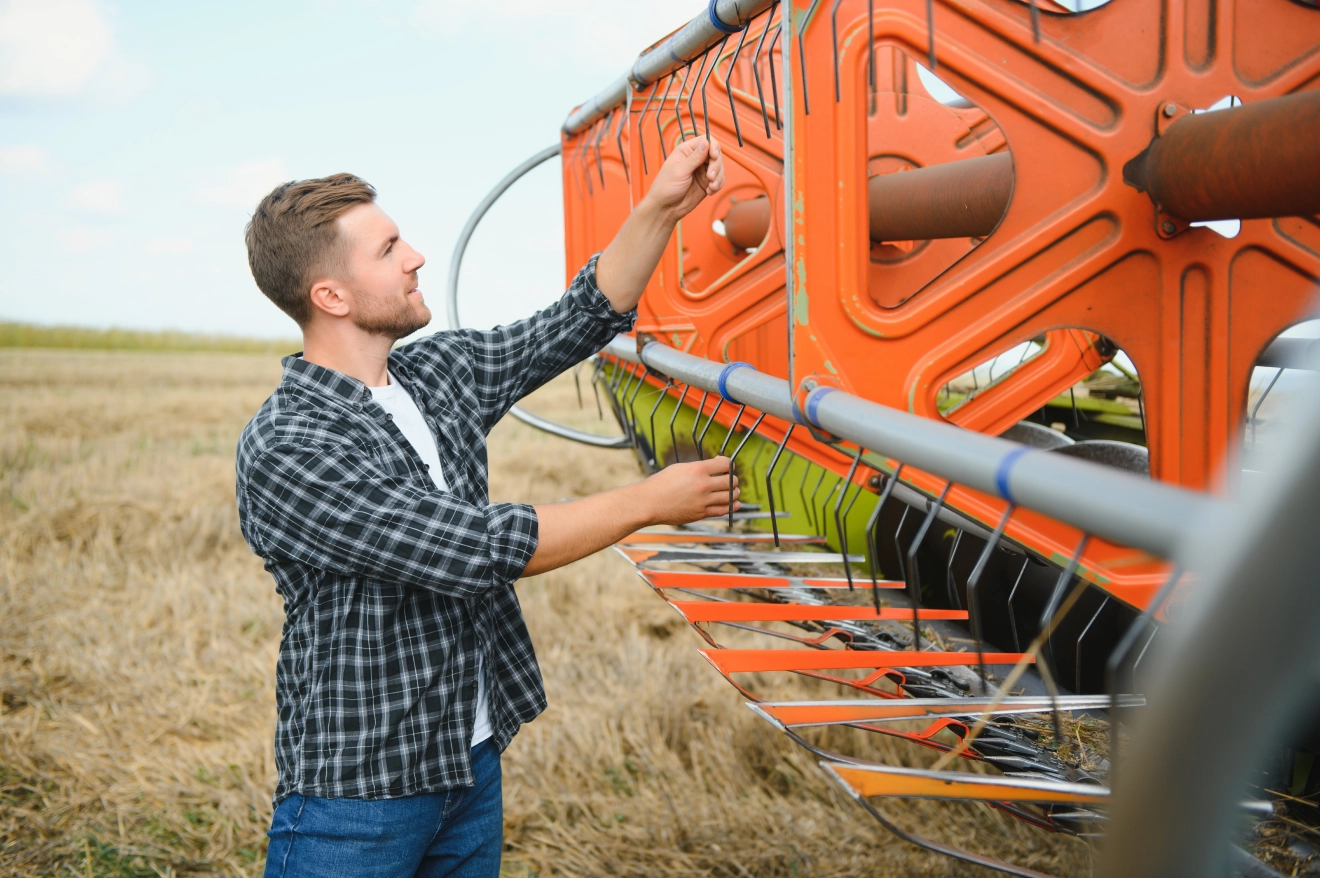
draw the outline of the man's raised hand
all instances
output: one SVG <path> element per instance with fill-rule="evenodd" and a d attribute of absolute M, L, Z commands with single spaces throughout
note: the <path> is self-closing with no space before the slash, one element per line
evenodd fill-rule
<path fill-rule="evenodd" d="M 734 511 L 740 508 L 738 480 L 734 476 L 732 499 L 729 490 L 730 458 L 721 456 L 710 460 L 672 464 L 647 479 L 639 486 L 644 493 L 647 517 L 652 524 L 680 525 L 729 514 L 731 499 Z"/>
<path fill-rule="evenodd" d="M 658 173 L 647 195 L 658 207 L 676 220 L 688 214 L 708 195 L 713 195 L 723 187 L 725 180 L 724 164 L 720 144 L 703 136 L 695 136 L 676 145 Z"/>

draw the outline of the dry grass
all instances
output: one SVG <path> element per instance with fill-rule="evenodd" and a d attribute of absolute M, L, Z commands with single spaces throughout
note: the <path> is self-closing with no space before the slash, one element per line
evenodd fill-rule
<path fill-rule="evenodd" d="M 242 425 L 279 379 L 275 358 L 243 355 L 68 352 L 0 349 L 0 494 L 0 875 L 260 874 L 273 785 L 273 669 L 283 612 L 270 580 L 238 534 L 232 494 L 232 444 Z M 969 870 L 893 839 L 827 785 L 808 754 L 759 721 L 696 654 L 697 638 L 609 552 L 519 585 L 550 693 L 550 711 L 521 732 L 504 758 L 508 875 L 961 875 Z M 638 477 L 628 452 L 591 452 L 506 421 L 492 435 L 493 497 L 545 501 L 597 491 Z M 1086 858 L 1075 842 L 1053 839 L 986 810 L 889 806 L 908 826 L 1060 874 L 1085 874 Z M 578 418 L 570 379 L 542 391 L 534 407 Z M 865 746 L 843 731 L 828 743 L 839 748 Z"/>

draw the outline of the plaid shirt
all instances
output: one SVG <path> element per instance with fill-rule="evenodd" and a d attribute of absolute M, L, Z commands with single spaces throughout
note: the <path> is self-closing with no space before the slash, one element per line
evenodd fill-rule
<path fill-rule="evenodd" d="M 390 353 L 388 368 L 413 397 L 436 438 L 448 491 L 436 490 L 422 461 L 362 382 L 294 356 L 284 359 L 284 379 L 242 433 L 237 452 L 237 501 L 243 535 L 273 576 L 286 613 L 277 668 L 276 803 L 293 793 L 322 797 L 387 798 L 473 784 L 469 755 L 476 706 L 478 653 L 483 657 L 493 739 L 502 752 L 518 729 L 546 707 L 543 684 L 513 586 L 538 545 L 538 521 L 531 505 L 488 502 L 486 435 L 517 400 L 605 345 L 616 333 L 630 329 L 635 313 L 618 315 L 596 286 L 593 257 L 558 303 L 523 321 L 491 330 L 440 332 Z"/>

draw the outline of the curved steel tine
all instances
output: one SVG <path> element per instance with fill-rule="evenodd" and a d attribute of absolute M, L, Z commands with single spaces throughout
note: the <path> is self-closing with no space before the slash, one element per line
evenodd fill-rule
<path fill-rule="evenodd" d="M 809 91 L 807 79 L 807 71 L 805 59 L 804 43 L 803 43 L 805 31 L 819 4 L 820 0 L 813 0 L 805 13 L 797 30 L 797 37 L 799 53 L 800 71 L 803 89 L 802 97 L 803 101 L 804 115 L 809 115 Z"/>
<path fill-rule="evenodd" d="M 1248 418 L 1248 421 L 1251 427 L 1251 446 L 1254 451 L 1256 447 L 1256 437 L 1258 420 L 1257 415 L 1260 408 L 1284 372 L 1284 368 L 1280 366 L 1264 391 L 1258 398 L 1252 408 Z M 1144 431 L 1144 408 L 1142 418 Z"/>
<path fill-rule="evenodd" d="M 667 378 L 666 385 L 658 392 L 656 402 L 650 413 L 649 420 L 651 431 L 651 464 L 653 469 L 658 469 L 659 465 L 657 449 L 658 445 L 657 436 L 655 428 L 655 416 L 660 406 L 668 395 L 668 391 L 674 384 L 673 378 Z"/>
<path fill-rule="evenodd" d="M 906 582 L 913 608 L 913 619 L 914 649 L 920 651 L 919 611 L 921 604 L 921 589 L 920 574 L 917 558 L 918 550 L 935 518 L 942 507 L 952 486 L 952 482 L 947 482 L 938 499 L 932 503 L 924 519 L 907 552 Z"/>
<path fill-rule="evenodd" d="M 728 64 L 725 77 L 725 86 L 735 130 L 736 137 L 739 147 L 743 147 L 743 140 L 741 136 L 740 126 L 732 91 L 732 76 L 747 35 L 750 30 L 750 21 L 743 28 L 738 42 Z"/>
<path fill-rule="evenodd" d="M 685 72 L 682 81 L 680 85 L 680 89 L 675 99 L 674 112 L 679 130 L 679 143 L 684 142 L 687 138 L 685 126 L 681 118 L 681 108 L 684 92 L 687 86 L 691 71 L 691 62 L 689 61 L 685 67 Z M 703 54 L 702 59 L 704 64 L 705 57 Z"/>
<path fill-rule="evenodd" d="M 624 108 L 621 108 L 619 125 L 616 130 L 615 140 L 625 175 L 626 182 L 630 185 L 630 172 L 626 155 L 623 150 L 622 137 L 630 112 L 632 88 L 629 84 L 626 92 L 628 100 Z"/>
<path fill-rule="evenodd" d="M 675 463 L 681 462 L 681 456 L 679 446 L 677 442 L 675 427 L 675 423 L 684 401 L 692 386 L 684 384 L 684 389 L 682 393 L 675 404 L 674 408 L 669 421 L 669 430 L 674 452 Z"/>
<path fill-rule="evenodd" d="M 572 372 L 575 384 L 576 394 L 580 409 L 584 408 L 584 403 L 580 379 L 580 371 L 585 362 L 585 360 L 573 368 Z"/>
<path fill-rule="evenodd" d="M 734 435 L 742 415 L 746 408 L 746 404 L 741 404 L 736 414 L 729 431 L 720 446 L 717 456 L 722 456 L 725 452 L 730 441 Z"/>
<path fill-rule="evenodd" d="M 1037 0 L 1029 0 L 1030 17 L 1034 42 L 1039 43 L 1041 38 L 1040 13 Z"/>
<path fill-rule="evenodd" d="M 958 598 L 953 568 L 957 553 L 964 531 L 958 529 L 955 534 L 953 544 L 950 550 L 948 561 L 946 567 L 946 595 L 951 606 L 955 609 L 962 610 L 960 598 Z"/>
<path fill-rule="evenodd" d="M 934 17 L 934 0 L 926 0 L 926 6 L 928 37 L 928 66 L 931 73 L 936 72 L 936 55 Z"/>
<path fill-rule="evenodd" d="M 1076 641 L 1075 648 L 1075 685 L 1074 692 L 1080 694 L 1082 690 L 1081 665 L 1081 652 L 1083 640 L 1096 620 L 1106 607 L 1110 600 L 1107 594 L 1096 612 L 1086 625 Z"/>
<path fill-rule="evenodd" d="M 841 514 L 843 503 L 865 450 L 859 446 L 846 476 L 843 481 L 844 487 L 835 503 L 834 514 L 837 531 L 839 535 L 842 557 L 849 590 L 853 591 L 854 585 L 848 555 L 847 535 Z"/>
<path fill-rule="evenodd" d="M 813 529 L 824 536 L 818 519 L 815 513 L 815 499 L 827 472 L 826 468 L 822 466 L 820 475 L 814 486 L 810 498 L 808 511 L 810 515 Z"/>
<path fill-rule="evenodd" d="M 750 429 L 744 436 L 730 457 L 729 470 L 729 527 L 733 528 L 733 497 L 735 472 L 734 471 L 734 463 L 744 447 L 750 439 L 756 432 L 766 415 L 761 411 Z M 738 421 L 735 417 L 734 426 L 736 427 Z M 740 409 L 739 417 L 743 411 Z M 752 464 L 754 470 L 755 462 Z"/>
<path fill-rule="evenodd" d="M 1108 658 L 1106 664 L 1106 681 L 1110 703 L 1110 783 L 1114 783 L 1119 749 L 1119 693 L 1118 688 L 1121 684 L 1120 671 L 1135 646 L 1140 634 L 1151 624 L 1155 614 L 1171 596 L 1183 573 L 1182 569 L 1175 565 L 1165 581 L 1144 610 L 1128 628 Z"/>
<path fill-rule="evenodd" d="M 907 582 L 906 566 L 902 544 L 902 530 L 905 525 L 906 519 L 912 508 L 909 504 L 904 503 L 903 512 L 894 534 L 894 540 L 896 555 L 899 566 L 899 570 L 900 578 Z"/>
<path fill-rule="evenodd" d="M 601 143 L 604 137 L 608 132 L 611 120 L 615 112 L 613 110 L 602 119 L 594 145 L 594 149 L 599 177 L 603 192 L 606 188 L 605 179 L 603 173 L 603 161 L 601 147 Z"/>
<path fill-rule="evenodd" d="M 832 485 L 823 499 L 817 519 L 821 524 L 822 535 L 828 536 L 828 520 L 826 516 L 830 500 L 841 487 L 843 484 L 843 477 L 836 474 L 836 480 Z"/>
<path fill-rule="evenodd" d="M 594 188 L 589 171 L 589 161 L 591 134 L 593 129 L 589 128 L 583 132 L 581 145 L 578 152 L 578 158 L 575 164 L 579 169 L 586 184 L 588 195 L 594 197 Z"/>
<path fill-rule="evenodd" d="M 1061 574 L 1041 616 L 1040 631 L 1047 632 L 1046 639 L 1047 649 L 1043 649 L 1037 657 L 1037 669 L 1046 685 L 1052 704 L 1052 720 L 1057 741 L 1062 743 L 1063 738 L 1057 701 L 1058 695 L 1053 679 L 1051 666 L 1054 661 L 1052 646 L 1052 625 L 1067 588 L 1074 578 L 1082 555 L 1089 541 L 1091 535 L 1084 533 L 1076 549 Z M 1050 657 L 1044 657 L 1047 651 Z"/>
<path fill-rule="evenodd" d="M 780 548 L 780 537 L 777 525 L 777 517 L 774 492 L 771 486 L 771 478 L 783 452 L 797 424 L 790 423 L 781 441 L 776 448 L 765 477 L 766 490 L 775 547 Z M 780 487 L 782 493 L 782 477 L 781 475 Z"/>
<path fill-rule="evenodd" d="M 662 123 L 663 110 L 668 98 L 672 86 L 677 79 L 676 71 L 670 74 L 665 91 L 661 99 L 660 104 L 656 111 L 655 119 L 656 123 L 657 133 L 662 154 L 662 160 L 667 160 L 667 152 L 664 141 Z"/>
<path fill-rule="evenodd" d="M 1002 538 L 1015 507 L 1010 503 L 987 542 L 974 567 L 966 583 L 967 602 L 971 632 L 977 644 L 978 664 L 983 694 L 989 694 L 984 661 L 984 641 L 978 588 L 980 579 L 993 553 Z"/>
<path fill-rule="evenodd" d="M 773 60 L 774 49 L 782 33 L 784 25 L 784 18 L 781 12 L 781 20 L 780 24 L 771 40 L 767 53 L 768 65 L 770 73 L 773 105 L 775 113 L 776 130 L 782 130 L 782 123 L 778 98 L 778 92 L 776 78 L 776 69 Z"/>
<path fill-rule="evenodd" d="M 711 55 L 712 50 L 708 49 L 702 54 L 696 77 L 688 94 L 687 102 L 689 113 L 689 117 L 693 124 L 692 135 L 694 138 L 699 136 L 700 132 L 696 121 L 692 103 L 698 92 L 703 81 L 703 74 L 706 70 L 707 62 Z"/>
<path fill-rule="evenodd" d="M 869 571 L 872 584 L 872 595 L 875 608 L 878 614 L 880 608 L 878 577 L 879 573 L 877 560 L 878 556 L 878 538 L 876 531 L 880 516 L 901 476 L 904 464 L 900 464 L 889 478 L 881 493 L 874 510 L 868 519 L 866 527 Z"/>
<path fill-rule="evenodd" d="M 707 86 L 710 78 L 718 65 L 720 54 L 728 40 L 727 35 L 714 50 L 712 63 L 702 79 L 700 87 L 706 138 L 709 144 L 710 138 L 710 127 L 707 96 Z M 694 136 L 696 132 L 696 124 L 694 118 Z M 691 115 L 691 103 L 689 99 L 689 109 Z"/>
<path fill-rule="evenodd" d="M 841 93 L 839 67 L 838 36 L 837 31 L 837 12 L 843 0 L 835 0 L 831 9 L 831 22 L 835 97 L 836 103 L 841 102 Z"/>
<path fill-rule="evenodd" d="M 1013 602 L 1016 592 L 1022 581 L 1026 569 L 1030 562 L 1030 558 L 1024 555 L 1023 565 L 1019 573 L 1014 585 L 1007 598 L 1007 606 L 1011 632 L 1013 636 L 1014 640 L 1015 651 L 1021 652 L 1020 640 L 1017 629 L 1015 614 L 1013 608 Z"/>
<path fill-rule="evenodd" d="M 775 12 L 780 0 L 773 0 L 767 18 L 764 30 L 758 40 L 753 54 L 752 65 L 753 78 L 757 89 L 761 112 L 767 139 L 772 137 L 759 69 L 759 62 L 762 47 L 769 32 Z M 772 59 L 769 66 L 773 69 Z"/>
<path fill-rule="evenodd" d="M 634 419 L 629 411 L 629 396 L 634 378 L 638 378 L 643 375 L 645 367 L 638 363 L 625 383 L 619 395 L 619 403 L 620 411 L 624 419 L 624 429 L 635 446 L 635 436 Z"/>
<path fill-rule="evenodd" d="M 695 447 L 698 461 L 704 459 L 703 451 L 697 443 L 697 434 L 704 408 L 709 396 L 709 391 L 703 391 L 701 400 L 695 412 L 691 434 L 691 438 Z"/>
<path fill-rule="evenodd" d="M 591 385 L 598 410 L 598 418 L 603 421 L 603 410 L 601 405 L 598 385 L 603 369 L 604 358 L 597 356 L 595 360 Z"/>
<path fill-rule="evenodd" d="M 638 381 L 636 386 L 632 391 L 631 395 L 628 400 L 628 409 L 632 417 L 635 429 L 636 421 L 635 402 L 638 395 L 646 382 L 645 380 L 650 368 L 643 366 L 637 371 L 638 377 Z"/>
<path fill-rule="evenodd" d="M 783 484 L 793 461 L 798 456 L 794 453 L 789 451 L 790 459 L 786 464 L 777 481 L 777 486 L 780 497 L 785 496 Z M 790 423 L 790 431 L 794 425 Z"/>
<path fill-rule="evenodd" d="M 716 404 L 697 441 L 697 447 L 699 458 L 704 460 L 704 440 L 706 435 L 714 421 L 718 412 L 722 406 L 725 398 L 721 397 L 716 401 Z"/>
<path fill-rule="evenodd" d="M 805 491 L 805 486 L 810 472 L 811 464 L 807 458 L 801 457 L 803 464 L 803 473 L 799 485 L 799 494 L 803 507 L 803 513 L 804 517 L 814 530 L 814 525 L 810 521 L 810 513 L 808 509 L 807 499 Z"/>
<path fill-rule="evenodd" d="M 637 127 L 639 148 L 641 155 L 643 165 L 644 175 L 649 175 L 649 169 L 645 147 L 643 123 L 651 105 L 659 91 L 659 79 L 653 85 L 653 89 L 644 106 L 643 110 L 638 119 Z"/>

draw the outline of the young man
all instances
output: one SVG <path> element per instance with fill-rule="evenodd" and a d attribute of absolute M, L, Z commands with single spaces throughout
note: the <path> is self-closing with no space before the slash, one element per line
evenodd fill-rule
<path fill-rule="evenodd" d="M 542 682 L 514 589 L 515 580 L 578 560 L 649 524 L 684 524 L 737 508 L 737 489 L 729 496 L 727 458 L 672 466 L 639 483 L 578 501 L 536 506 L 488 502 L 485 436 L 515 402 L 631 327 L 637 304 L 678 220 L 724 184 L 720 147 L 697 137 L 678 146 L 612 243 L 583 267 L 560 302 L 525 320 L 488 331 L 444 331 L 392 351 L 394 342 L 428 324 L 431 316 L 417 284 L 424 258 L 403 241 L 366 182 L 347 174 L 280 185 L 262 200 L 245 232 L 250 265 L 258 287 L 302 327 L 304 351 L 285 359 L 283 381 L 242 433 L 237 454 L 237 501 L 244 537 L 274 577 L 287 611 L 277 669 L 276 791 L 266 876 L 498 876 L 502 842 L 500 755 L 519 728 L 546 707 Z"/>

